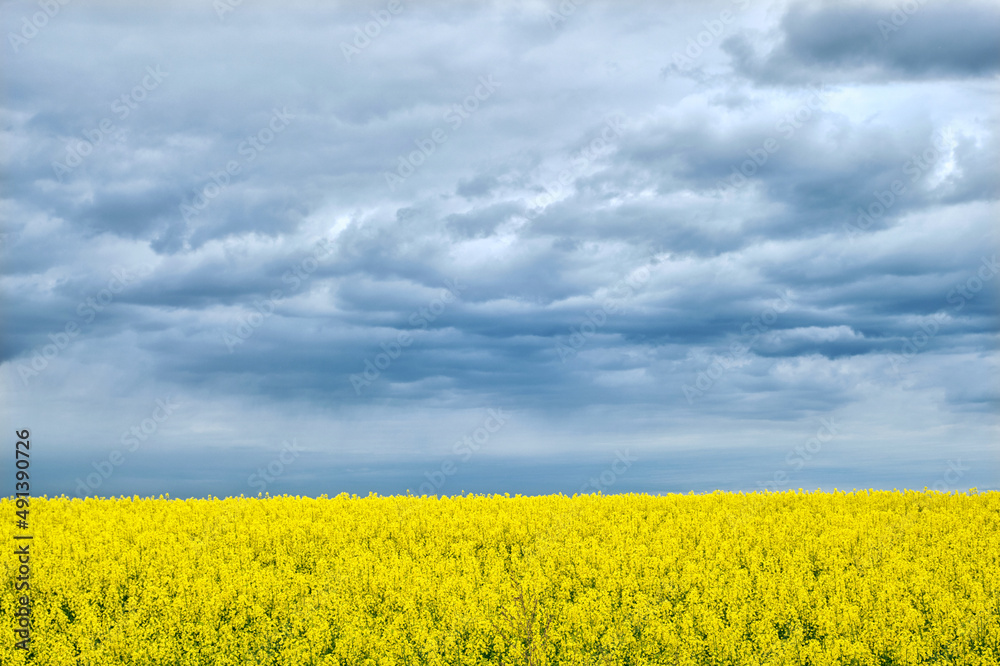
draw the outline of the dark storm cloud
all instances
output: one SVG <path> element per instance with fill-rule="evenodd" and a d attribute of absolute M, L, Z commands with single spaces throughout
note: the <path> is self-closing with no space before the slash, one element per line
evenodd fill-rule
<path fill-rule="evenodd" d="M 1000 71 L 1000 46 L 996 37 L 1000 30 L 1000 9 L 993 3 L 981 2 L 935 3 L 924 0 L 910 0 L 890 5 L 841 3 L 799 3 L 791 5 L 780 22 L 781 42 L 769 53 L 761 54 L 748 34 L 731 35 L 723 45 L 738 71 L 766 83 L 848 80 L 877 80 L 978 77 L 990 77 Z"/>
<path fill-rule="evenodd" d="M 152 458 L 189 446 L 209 446 L 213 479 L 240 466 L 222 459 L 298 431 L 317 450 L 398 476 L 389 459 L 426 459 L 469 424 L 469 414 L 499 406 L 519 416 L 498 458 L 602 451 L 623 441 L 642 441 L 651 465 L 671 465 L 664 451 L 731 447 L 738 438 L 753 452 L 772 437 L 796 439 L 829 414 L 852 421 L 852 440 L 895 451 L 912 446 L 912 412 L 926 418 L 923 451 L 952 445 L 959 424 L 970 452 L 990 438 L 997 325 L 997 159 L 995 6 L 967 3 L 944 8 L 927 3 L 893 20 L 894 7 L 793 3 L 781 10 L 722 1 L 665 7 L 655 3 L 585 4 L 552 27 L 545 7 L 526 4 L 408 6 L 355 54 L 345 48 L 381 5 L 267 7 L 242 4 L 221 20 L 208 5 L 153 10 L 69 9 L 9 58 L 2 105 L 2 293 L 4 308 L 2 363 L 15 408 L 40 420 L 51 398 L 68 407 L 50 436 L 62 446 L 101 450 L 166 394 L 186 398 Z M 707 44 L 690 69 L 671 68 L 663 46 L 689 40 Z M 739 482 L 705 453 L 700 484 Z M 180 488 L 197 488 L 191 468 L 162 463 Z M 31 2 L 3 7 L 3 26 L 15 31 Z M 700 32 L 725 11 L 733 13 L 718 34 Z M 126 284 L 112 283 L 121 268 L 136 272 Z M 148 468 L 138 462 L 128 479 L 146 479 Z M 72 340 L 61 337 L 70 322 L 80 328 Z"/>

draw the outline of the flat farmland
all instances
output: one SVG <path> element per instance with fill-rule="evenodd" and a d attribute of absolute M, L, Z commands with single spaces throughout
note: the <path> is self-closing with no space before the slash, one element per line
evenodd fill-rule
<path fill-rule="evenodd" d="M 447 498 L 399 496 L 274 497 L 180 500 L 166 498 L 32 499 L 33 538 L 31 543 L 32 649 L 16 650 L 12 639 L 0 642 L 2 664 L 295 665 L 677 664 L 858 665 L 918 664 L 991 665 L 1000 662 L 1000 493 L 877 492 L 796 492 L 762 494 L 517 496 L 470 495 Z M 4 557 L 1 605 L 5 632 L 16 626 L 18 569 L 15 557 Z M 17 526 L 5 520 L 0 528 L 5 543 L 13 543 Z M 13 500 L 3 499 L 0 508 L 13 516 Z"/>

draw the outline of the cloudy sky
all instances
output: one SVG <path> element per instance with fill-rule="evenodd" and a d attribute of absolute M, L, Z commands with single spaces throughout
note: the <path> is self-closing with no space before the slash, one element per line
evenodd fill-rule
<path fill-rule="evenodd" d="M 425 493 L 664 492 L 857 488 L 997 488 L 1000 475 L 998 256 L 1000 5 L 912 0 L 907 4 L 768 2 L 506 2 L 486 3 L 186 1 L 151 10 L 121 3 L 48 0 L 3 4 L 2 133 L 2 421 L 11 450 L 14 429 L 31 429 L 33 492 L 71 495 Z M 12 493 L 12 473 L 3 474 L 0 492 Z"/>

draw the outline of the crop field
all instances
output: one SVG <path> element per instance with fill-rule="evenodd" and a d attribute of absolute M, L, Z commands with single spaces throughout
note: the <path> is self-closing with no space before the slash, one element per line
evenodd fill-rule
<path fill-rule="evenodd" d="M 401 497 L 280 497 L 180 500 L 166 498 L 32 499 L 31 590 L 33 631 L 30 651 L 15 649 L 17 557 L 3 556 L 1 664 L 61 665 L 430 665 L 489 664 L 866 665 L 915 664 L 994 665 L 1000 663 L 1000 494 L 917 492 L 640 495 Z M 5 544 L 15 544 L 16 525 L 4 520 L 0 529 Z M 15 513 L 13 499 L 0 500 L 4 515 Z"/>

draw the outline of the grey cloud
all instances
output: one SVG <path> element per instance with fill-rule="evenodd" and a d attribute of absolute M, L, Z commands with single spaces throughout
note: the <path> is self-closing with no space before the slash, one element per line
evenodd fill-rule
<path fill-rule="evenodd" d="M 244 460 L 265 445 L 262 431 L 309 434 L 322 468 L 345 487 L 405 491 L 402 464 L 450 443 L 471 412 L 498 406 L 517 414 L 521 428 L 497 454 L 497 469 L 516 470 L 529 456 L 552 461 L 553 483 L 536 480 L 523 486 L 552 491 L 583 469 L 568 458 L 628 441 L 644 441 L 651 467 L 636 471 L 636 488 L 747 486 L 753 481 L 714 460 L 736 442 L 759 469 L 775 437 L 800 441 L 822 415 L 851 420 L 854 438 L 889 459 L 864 468 L 837 452 L 810 479 L 934 483 L 933 453 L 959 446 L 973 457 L 992 437 L 999 277 L 975 277 L 997 250 L 997 57 L 984 36 L 997 29 L 995 7 L 967 3 L 944 9 L 927 3 L 883 39 L 878 24 L 893 8 L 826 4 L 740 10 L 687 73 L 664 69 L 665 44 L 683 44 L 734 2 L 586 4 L 553 30 L 543 8 L 526 5 L 411 5 L 349 63 L 339 47 L 379 3 L 334 7 L 304 1 L 280 8 L 245 2 L 221 23 L 210 9 L 80 10 L 62 14 L 3 70 L 0 289 L 5 309 L 0 364 L 11 406 L 5 416 L 46 422 L 56 451 L 103 451 L 114 442 L 119 414 L 144 413 L 148 396 L 183 395 L 190 408 L 151 456 L 115 483 L 216 493 L 238 486 Z M 152 64 L 170 76 L 75 168 L 60 178 L 52 170 Z M 88 322 L 76 308 L 107 288 L 112 268 L 148 266 Z M 457 122 L 444 117 L 490 74 L 502 85 Z M 204 449 L 208 473 L 173 462 L 158 480 L 150 470 L 185 447 Z M 888 360 L 939 314 L 939 327 L 896 374 Z M 690 403 L 683 390 L 717 372 L 735 342 L 749 347 Z M 462 283 L 461 294 L 432 317 L 419 314 L 444 293 L 446 279 Z M 403 184 L 390 189 L 384 175 L 421 150 Z M 465 490 L 503 487 L 503 480 L 478 467 Z M 918 416 L 925 431 L 912 466 L 889 469 L 915 447 L 911 431 Z M 275 108 L 295 115 L 283 132 L 265 133 Z M 80 335 L 62 349 L 53 340 L 69 321 L 80 322 Z M 9 27 L 34 3 L 5 4 L 1 21 Z M 379 358 L 378 376 L 359 391 L 351 380 Z M 287 487 L 326 488 L 306 470 Z M 425 154 L 420 148 L 438 127 L 448 135 Z M 45 411 L 55 401 L 66 409 L 58 424 Z M 762 319 L 781 294 L 788 308 Z M 269 139 L 261 150 L 243 145 L 255 136 Z M 240 172 L 220 177 L 233 160 Z M 607 121 L 622 118 L 608 139 Z M 960 444 L 949 428 L 964 426 Z"/>
<path fill-rule="evenodd" d="M 761 54 L 752 37 L 745 32 L 726 38 L 724 49 L 732 57 L 737 70 L 763 83 L 774 84 L 823 81 L 920 79 L 956 77 L 990 77 L 1000 70 L 1000 48 L 995 37 L 1000 30 L 1000 12 L 994 3 L 968 2 L 941 4 L 913 0 L 890 5 L 798 2 L 789 7 L 780 24 L 781 42 L 768 53 Z"/>

